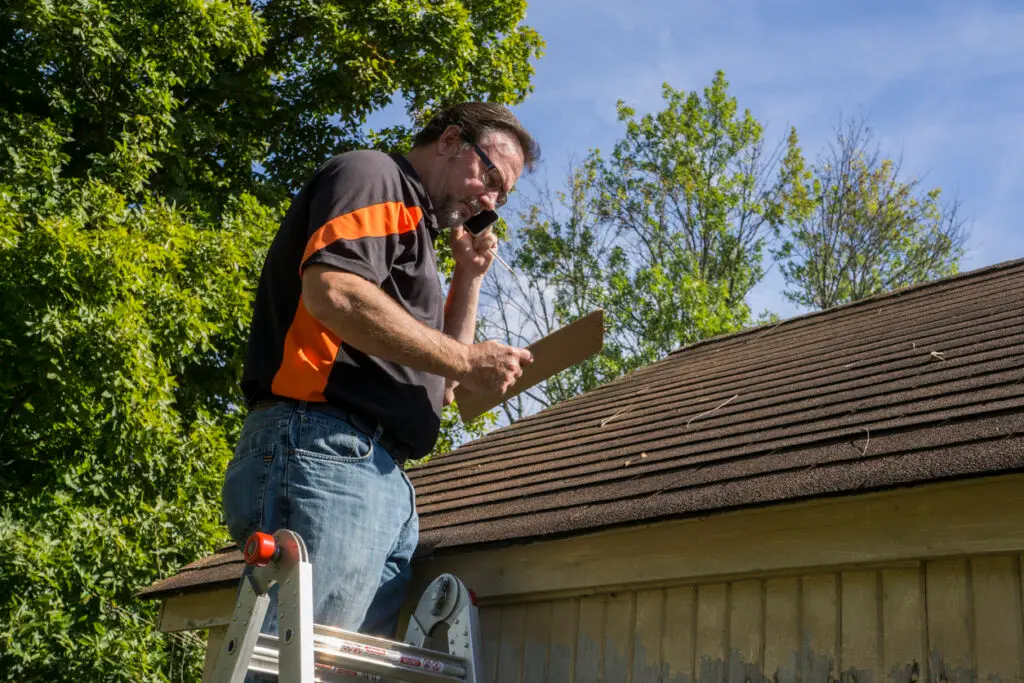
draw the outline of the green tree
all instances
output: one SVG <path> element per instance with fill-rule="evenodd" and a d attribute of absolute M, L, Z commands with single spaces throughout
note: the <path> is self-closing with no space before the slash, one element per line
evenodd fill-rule
<path fill-rule="evenodd" d="M 0 416 L 0 604 L 0 670 L 11 680 L 141 680 L 171 673 L 168 644 L 150 625 L 154 610 L 131 603 L 132 592 L 225 540 L 219 522 L 219 479 L 241 416 L 231 403 L 245 337 L 251 287 L 277 216 L 246 194 L 230 202 L 217 220 L 200 220 L 153 196 L 133 202 L 105 183 L 56 178 L 51 187 L 7 185 L 0 189 L 0 368 Z M 52 146 L 19 151 L 20 172 L 51 179 L 64 160 L 58 150 L 62 137 L 49 136 Z M 41 142 L 53 128 L 42 125 L 25 131 Z M 177 662 L 194 679 L 195 647 L 188 664 Z"/>
<path fill-rule="evenodd" d="M 521 343 L 534 340 L 597 307 L 605 308 L 607 331 L 604 352 L 504 405 L 510 420 L 522 415 L 527 402 L 549 405 L 652 362 L 681 346 L 748 325 L 752 315 L 743 298 L 762 276 L 762 254 L 767 238 L 798 211 L 801 203 L 793 191 L 805 173 L 795 131 L 772 152 L 766 149 L 761 125 L 728 94 L 725 76 L 719 72 L 704 92 L 682 92 L 664 85 L 664 110 L 640 117 L 621 101 L 617 113 L 626 130 L 607 160 L 597 150 L 570 170 L 564 191 L 545 192 L 521 214 L 515 238 L 507 247 L 519 276 L 498 278 L 489 286 L 486 316 L 491 329 Z"/>
<path fill-rule="evenodd" d="M 132 601 L 134 591 L 218 546 L 227 537 L 219 522 L 221 478 L 243 416 L 237 386 L 256 278 L 288 197 L 313 167 L 332 154 L 365 143 L 387 148 L 407 142 L 411 128 L 437 107 L 464 97 L 516 103 L 527 94 L 541 39 L 522 22 L 524 2 L 270 2 L 155 0 L 122 2 L 16 0 L 0 7 L 0 463 L 0 679 L 21 681 L 197 679 L 197 649 L 184 653 L 152 627 L 156 606 Z M 367 116 L 393 100 L 404 105 L 409 122 L 381 131 L 368 130 Z"/>
<path fill-rule="evenodd" d="M 835 130 L 835 136 L 827 150 L 814 165 L 802 191 L 810 209 L 791 227 L 774 251 L 787 284 L 786 295 L 792 302 L 815 309 L 824 309 L 956 273 L 969 234 L 955 201 L 943 202 L 940 188 L 924 189 L 918 179 L 905 180 L 901 176 L 901 161 L 883 158 L 864 119 L 846 119 Z"/>
<path fill-rule="evenodd" d="M 536 32 L 521 24 L 527 4 L 521 0 L 424 2 L 400 0 L 310 2 L 290 0 L 187 2 L 183 0 L 94 1 L 80 0 L 55 4 L 41 0 L 16 0 L 0 8 L 0 100 L 8 111 L 52 121 L 68 135 L 62 147 L 68 158 L 64 174 L 92 177 L 136 190 L 145 184 L 169 200 L 219 204 L 229 192 L 247 191 L 279 199 L 303 183 L 311 170 L 331 154 L 372 143 L 384 147 L 405 143 L 411 127 L 400 125 L 372 133 L 364 128 L 369 115 L 399 98 L 415 125 L 441 104 L 477 97 L 508 104 L 521 101 L 531 89 L 532 59 L 540 55 L 542 41 Z"/>

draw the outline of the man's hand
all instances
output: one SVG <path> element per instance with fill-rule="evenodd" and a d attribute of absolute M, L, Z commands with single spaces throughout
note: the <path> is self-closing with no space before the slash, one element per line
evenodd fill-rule
<path fill-rule="evenodd" d="M 503 395 L 519 378 L 523 372 L 523 367 L 533 362 L 532 354 L 526 349 L 509 346 L 495 341 L 488 341 L 468 346 L 467 360 L 470 368 L 457 381 L 471 390 L 483 393 L 496 392 Z"/>
<path fill-rule="evenodd" d="M 460 226 L 451 229 L 450 241 L 453 257 L 457 267 L 465 271 L 468 276 L 481 276 L 488 270 L 494 258 L 491 250 L 497 246 L 497 238 L 489 227 L 478 235 L 474 235 Z"/>

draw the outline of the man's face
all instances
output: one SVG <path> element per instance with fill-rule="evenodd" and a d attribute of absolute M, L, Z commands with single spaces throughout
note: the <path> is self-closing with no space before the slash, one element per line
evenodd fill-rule
<path fill-rule="evenodd" d="M 437 209 L 437 218 L 442 227 L 450 228 L 464 224 L 466 220 L 484 209 L 495 210 L 500 198 L 512 190 L 523 169 L 523 156 L 521 148 L 513 135 L 500 131 L 487 134 L 477 145 L 479 151 L 461 138 L 458 128 L 450 127 L 440 141 L 447 153 L 440 161 L 447 165 L 440 197 L 432 198 Z M 488 168 L 485 158 L 491 162 L 494 168 Z"/>

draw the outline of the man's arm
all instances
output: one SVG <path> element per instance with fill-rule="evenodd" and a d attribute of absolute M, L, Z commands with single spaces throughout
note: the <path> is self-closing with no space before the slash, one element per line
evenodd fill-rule
<path fill-rule="evenodd" d="M 466 344 L 470 344 L 474 341 L 480 289 L 483 279 L 493 260 L 491 249 L 496 248 L 497 240 L 490 229 L 480 235 L 473 235 L 460 226 L 452 229 L 450 240 L 453 256 L 456 263 L 445 306 L 444 321 L 444 330 L 446 334 Z M 454 399 L 454 389 L 457 380 L 450 378 L 446 380 L 444 404 L 448 406 Z"/>
<path fill-rule="evenodd" d="M 303 272 L 303 301 L 310 314 L 347 343 L 365 353 L 454 380 L 478 391 L 504 391 L 522 374 L 521 365 L 533 360 L 529 352 L 492 341 L 468 345 L 420 323 L 377 287 L 359 276 L 322 265 L 311 265 Z"/>
<path fill-rule="evenodd" d="M 483 276 L 469 274 L 465 268 L 456 265 L 453 274 L 445 306 L 444 321 L 444 330 L 446 334 L 465 344 L 471 344 L 475 337 L 475 329 L 479 297 Z M 443 405 L 450 405 L 454 400 L 454 389 L 458 382 L 454 378 L 446 378 Z"/>
<path fill-rule="evenodd" d="M 444 321 L 444 330 L 445 334 L 465 344 L 470 344 L 474 341 L 479 295 L 482 284 L 483 276 L 469 273 L 463 268 L 457 266 L 454 270 L 445 306 Z"/>
<path fill-rule="evenodd" d="M 444 330 L 446 334 L 466 344 L 471 344 L 474 338 L 479 296 L 483 279 L 494 258 L 493 250 L 497 245 L 497 239 L 490 229 L 475 235 L 460 226 L 451 229 L 450 243 L 455 266 L 445 307 Z"/>

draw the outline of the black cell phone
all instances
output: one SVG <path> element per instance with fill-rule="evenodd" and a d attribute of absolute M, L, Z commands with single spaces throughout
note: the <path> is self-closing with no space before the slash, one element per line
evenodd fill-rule
<path fill-rule="evenodd" d="M 470 232 L 475 235 L 479 234 L 497 221 L 499 215 L 495 212 L 490 210 L 483 210 L 472 217 L 465 222 L 464 227 Z"/>

